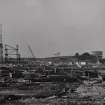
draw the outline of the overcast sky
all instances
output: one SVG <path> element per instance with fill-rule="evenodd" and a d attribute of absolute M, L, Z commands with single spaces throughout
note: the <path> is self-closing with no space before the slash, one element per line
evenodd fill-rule
<path fill-rule="evenodd" d="M 85 51 L 101 50 L 105 52 L 105 0 L 0 0 L 0 23 L 3 24 L 3 39 L 4 43 L 7 43 L 11 45 L 19 44 L 21 48 L 21 52 L 23 56 L 31 56 L 31 55 L 27 47 L 27 43 L 28 45 L 29 43 L 33 50 L 36 57 L 42 57 L 53 56 L 53 53 L 57 52 L 61 52 L 62 55 L 72 55 L 76 52 L 80 52 L 81 53 Z"/>

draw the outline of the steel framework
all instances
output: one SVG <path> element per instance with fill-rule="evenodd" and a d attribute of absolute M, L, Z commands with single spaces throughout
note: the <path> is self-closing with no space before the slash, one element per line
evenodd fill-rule
<path fill-rule="evenodd" d="M 16 63 L 19 63 L 20 61 L 20 56 L 19 49 L 19 45 L 15 45 L 17 46 L 15 47 L 5 44 L 5 63 L 8 63 L 10 58 L 12 58 L 16 59 Z M 14 56 L 15 56 L 15 57 L 14 58 Z"/>

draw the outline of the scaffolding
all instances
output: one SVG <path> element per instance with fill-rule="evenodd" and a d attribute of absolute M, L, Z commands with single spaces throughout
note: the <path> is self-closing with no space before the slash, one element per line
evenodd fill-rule
<path fill-rule="evenodd" d="M 5 44 L 5 63 L 9 63 L 10 59 L 14 59 L 15 63 L 20 63 L 20 56 L 19 49 L 19 45 L 15 45 L 17 46 L 15 47 Z"/>

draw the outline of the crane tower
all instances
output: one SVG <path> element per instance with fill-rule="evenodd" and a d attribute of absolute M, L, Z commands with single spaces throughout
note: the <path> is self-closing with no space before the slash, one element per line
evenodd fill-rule
<path fill-rule="evenodd" d="M 0 64 L 3 63 L 3 48 L 2 35 L 2 24 L 0 24 Z"/>

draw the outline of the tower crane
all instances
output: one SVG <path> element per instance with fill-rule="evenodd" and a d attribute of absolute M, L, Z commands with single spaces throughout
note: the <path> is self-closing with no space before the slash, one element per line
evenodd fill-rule
<path fill-rule="evenodd" d="M 35 58 L 35 56 L 32 49 L 30 45 L 28 44 L 27 46 L 31 54 L 32 58 Z"/>

